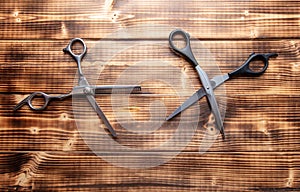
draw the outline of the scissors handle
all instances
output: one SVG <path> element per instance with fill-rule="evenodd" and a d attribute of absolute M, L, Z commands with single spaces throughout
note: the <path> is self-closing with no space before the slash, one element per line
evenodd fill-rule
<path fill-rule="evenodd" d="M 180 29 L 176 29 L 172 31 L 169 36 L 169 43 L 172 50 L 179 55 L 182 56 L 190 62 L 194 67 L 198 66 L 198 63 L 195 58 L 192 51 L 190 44 L 190 35 L 186 32 Z M 185 46 L 182 48 L 177 47 L 174 43 L 175 37 L 177 36 L 181 36 L 183 37 L 185 42 Z"/>
<path fill-rule="evenodd" d="M 70 41 L 70 42 L 67 46 L 67 47 L 63 49 L 63 52 L 70 54 L 76 62 L 78 66 L 78 68 L 79 76 L 83 76 L 83 73 L 81 67 L 81 61 L 87 52 L 87 47 L 84 41 L 80 38 L 75 38 Z M 72 50 L 72 47 L 74 43 L 75 43 L 77 42 L 81 43 L 83 47 L 83 51 L 79 54 L 75 54 Z"/>
<path fill-rule="evenodd" d="M 24 99 L 18 104 L 14 107 L 14 111 L 15 111 L 22 107 L 23 105 L 28 104 L 29 108 L 36 111 L 41 111 L 45 109 L 48 105 L 50 101 L 54 99 L 58 99 L 60 100 L 65 98 L 71 96 L 71 94 L 67 94 L 58 96 L 51 96 L 45 93 L 41 92 L 35 92 L 33 93 Z M 33 100 L 37 98 L 43 98 L 44 100 L 44 102 L 42 106 L 35 106 L 35 104 L 33 104 Z"/>
<path fill-rule="evenodd" d="M 50 97 L 48 94 L 41 92 L 36 92 L 32 93 L 28 100 L 28 104 L 31 109 L 33 110 L 40 111 L 45 109 L 48 105 L 51 99 L 51 95 Z M 44 100 L 44 104 L 42 106 L 38 107 L 36 106 L 32 103 L 35 98 L 39 98 L 37 97 L 42 97 Z"/>
<path fill-rule="evenodd" d="M 48 95 L 42 92 L 35 92 L 33 93 L 24 99 L 14 107 L 14 111 L 16 111 L 24 105 L 27 104 L 32 110 L 39 111 L 44 110 L 46 108 L 50 101 L 51 96 Z M 36 106 L 33 104 L 33 100 L 36 98 L 43 98 L 44 100 L 44 104 L 41 106 Z"/>
<path fill-rule="evenodd" d="M 228 74 L 230 78 L 234 77 L 235 76 L 243 75 L 254 76 L 258 76 L 264 73 L 268 67 L 270 57 L 276 57 L 279 55 L 276 53 L 260 54 L 252 53 L 249 57 L 244 64 L 237 69 L 229 73 Z M 257 71 L 255 71 L 250 67 L 252 62 L 254 62 L 255 61 L 262 61 L 264 65 Z"/>

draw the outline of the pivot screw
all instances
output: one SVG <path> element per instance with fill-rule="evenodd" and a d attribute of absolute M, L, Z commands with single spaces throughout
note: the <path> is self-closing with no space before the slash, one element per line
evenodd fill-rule
<path fill-rule="evenodd" d="M 92 91 L 90 87 L 87 87 L 83 90 L 86 95 L 91 95 L 92 93 Z"/>

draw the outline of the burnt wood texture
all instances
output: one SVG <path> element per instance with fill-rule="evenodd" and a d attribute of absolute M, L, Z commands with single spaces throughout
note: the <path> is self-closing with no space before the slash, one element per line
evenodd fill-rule
<path fill-rule="evenodd" d="M 8 0 L 0 2 L 0 82 L 0 191 L 179 191 L 300 191 L 300 20 L 300 1 L 271 0 L 267 1 L 259 0 L 246 1 L 228 0 L 203 0 L 172 1 L 154 0 L 150 1 L 136 0 L 47 0 L 39 1 L 29 0 L 23 1 Z M 208 120 L 209 110 L 205 98 L 187 112 L 193 121 L 200 121 L 198 128 L 188 145 L 175 157 L 162 165 L 150 168 L 137 169 L 115 166 L 95 154 L 86 143 L 78 131 L 71 98 L 63 101 L 52 102 L 45 111 L 38 112 L 32 111 L 26 106 L 15 112 L 11 109 L 29 94 L 36 91 L 42 91 L 49 94 L 63 94 L 71 91 L 76 81 L 77 66 L 70 56 L 63 54 L 62 50 L 72 38 L 79 37 L 84 39 L 89 49 L 83 69 L 86 74 L 101 71 L 101 76 L 87 75 L 90 81 L 97 85 L 114 84 L 121 73 L 136 62 L 153 59 L 166 61 L 183 72 L 181 76 L 169 74 L 170 68 L 162 65 L 153 65 L 149 73 L 156 71 L 172 82 L 181 82 L 170 86 L 151 79 L 141 83 L 143 89 L 141 94 L 131 94 L 129 111 L 139 123 L 150 119 L 149 104 L 155 100 L 163 101 L 168 115 L 193 93 L 185 92 L 180 100 L 173 91 L 192 84 L 194 91 L 202 86 L 192 66 L 183 59 L 175 55 L 168 47 L 168 36 L 162 33 L 154 35 L 140 27 L 135 36 L 128 38 L 110 35 L 117 31 L 142 25 L 167 26 L 171 29 L 182 28 L 193 36 L 192 45 L 198 58 L 201 51 L 199 44 L 211 53 L 200 55 L 206 60 L 213 58 L 222 73 L 228 73 L 242 64 L 252 52 L 261 53 L 277 52 L 280 56 L 271 59 L 266 73 L 259 77 L 239 77 L 226 82 L 220 89 L 226 90 L 226 95 L 216 90 L 217 100 L 226 102 L 226 110 L 224 122 L 226 138 L 223 142 L 220 135 L 208 151 L 202 155 L 198 151 L 201 140 L 204 136 L 203 125 Z M 129 119 L 117 119 L 111 105 L 111 96 L 106 94 L 95 98 L 119 135 L 119 143 L 133 147 L 154 146 L 171 137 L 180 120 L 180 116 L 164 123 L 160 129 L 145 137 L 127 131 L 118 123 Z M 115 55 L 107 62 L 112 50 L 119 50 L 119 46 L 111 46 L 116 42 L 128 45 L 132 43 L 136 46 Z M 93 54 L 105 63 L 100 69 L 88 60 Z M 147 66 L 139 68 L 132 73 L 142 79 L 147 73 Z M 200 116 L 192 115 L 197 105 L 200 106 Z M 95 143 L 103 146 L 108 145 L 105 141 L 95 139 Z M 173 149 L 167 149 L 162 155 L 168 154 Z M 93 138 L 93 132 L 85 133 Z M 214 70 L 208 75 L 213 78 Z M 97 56 L 98 51 L 105 55 Z M 106 156 L 115 156 L 107 152 Z"/>

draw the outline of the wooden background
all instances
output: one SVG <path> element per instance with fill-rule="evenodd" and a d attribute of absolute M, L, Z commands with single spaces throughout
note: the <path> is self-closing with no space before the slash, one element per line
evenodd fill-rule
<path fill-rule="evenodd" d="M 23 1 L 8 0 L 0 2 L 0 75 L 0 191 L 93 191 L 97 190 L 110 191 L 190 191 L 300 191 L 300 88 L 300 5 L 300 1 L 260 0 L 203 0 L 185 1 L 99 0 L 44 0 L 40 1 L 28 0 Z M 203 135 L 200 130 L 184 151 L 167 163 L 156 167 L 144 169 L 130 169 L 112 165 L 96 155 L 91 151 L 78 132 L 72 111 L 72 99 L 53 103 L 44 112 L 34 112 L 25 107 L 15 113 L 11 110 L 22 98 L 35 91 L 43 91 L 50 94 L 59 94 L 69 92 L 74 84 L 74 78 L 77 69 L 73 60 L 61 51 L 72 38 L 79 37 L 84 38 L 89 47 L 114 31 L 141 24 L 159 24 L 182 28 L 189 32 L 209 49 L 222 73 L 229 72 L 239 66 L 253 51 L 261 53 L 277 52 L 279 57 L 270 60 L 270 67 L 263 76 L 256 78 L 243 77 L 226 82 L 227 108 L 224 124 L 227 137 L 223 142 L 220 136 L 206 154 L 198 154 L 199 141 Z M 120 56 L 121 60 L 114 66 L 106 66 L 102 73 L 103 77 L 97 84 L 109 84 L 112 74 L 117 75 L 128 62 L 138 61 L 148 57 L 152 50 L 145 48 L 131 55 Z M 166 59 L 175 61 L 179 67 L 187 69 L 186 74 L 197 89 L 201 86 L 196 74 L 190 65 L 165 48 Z M 148 118 L 147 105 L 149 96 L 141 94 L 133 97 L 133 103 L 137 100 L 139 109 L 134 113 L 139 119 Z M 97 99 L 114 127 L 118 127 L 111 109 L 108 95 Z M 153 97 L 159 97 L 164 94 L 164 89 L 151 84 L 145 85 L 145 90 L 153 93 Z M 180 100 L 175 97 L 166 103 L 168 115 L 180 104 Z M 172 122 L 167 122 L 165 127 L 172 130 Z M 173 134 L 163 129 L 157 134 Z M 158 40 L 167 43 L 167 37 L 163 36 Z M 138 142 L 156 142 L 156 140 L 144 140 Z M 204 122 L 207 115 L 199 117 Z M 116 128 L 119 133 L 122 138 L 122 131 Z M 174 124 L 181 119 L 175 118 Z"/>

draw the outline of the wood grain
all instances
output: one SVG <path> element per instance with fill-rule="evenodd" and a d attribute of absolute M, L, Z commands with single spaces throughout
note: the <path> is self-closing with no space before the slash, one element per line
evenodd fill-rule
<path fill-rule="evenodd" d="M 204 156 L 200 156 L 196 153 L 182 154 L 175 160 L 173 160 L 164 165 L 155 168 L 139 170 L 135 170 L 123 168 L 117 168 L 92 155 L 83 153 L 78 154 L 74 153 L 52 153 L 39 152 L 35 153 L 9 153 L 1 154 L 1 162 L 6 162 L 6 164 L 2 169 L 6 172 L 12 172 L 15 174 L 6 174 L 12 178 L 7 184 L 1 179 L 1 183 L 10 185 L 10 190 L 23 190 L 27 191 L 34 190 L 61 190 L 65 191 L 70 190 L 83 191 L 104 190 L 102 191 L 140 190 L 146 188 L 150 191 L 167 191 L 171 190 L 178 191 L 186 190 L 207 191 L 224 190 L 235 191 L 287 191 L 298 190 L 299 180 L 296 178 L 299 173 L 296 167 L 299 166 L 299 153 L 252 153 L 228 153 L 224 154 L 212 153 L 208 153 Z M 211 169 L 218 170 L 212 173 Z M 260 182 L 263 178 L 265 182 Z"/>
<path fill-rule="evenodd" d="M 219 74 L 229 72 L 242 65 L 251 52 L 264 53 L 275 52 L 279 54 L 279 58 L 271 58 L 268 70 L 263 76 L 256 78 L 241 77 L 228 82 L 226 88 L 230 95 L 234 91 L 239 94 L 247 94 L 249 90 L 254 91 L 258 90 L 260 94 L 288 94 L 300 95 L 297 91 L 299 77 L 299 40 L 263 41 L 205 41 L 203 42 L 195 40 L 192 43 L 197 58 L 209 62 L 201 65 L 208 71 L 208 75 L 212 78 L 215 73 Z M 37 41 L 8 41 L 0 42 L 0 58 L 5 61 L 1 65 L 1 69 L 2 74 L 0 92 L 18 92 L 29 93 L 42 90 L 49 93 L 61 93 L 68 92 L 77 82 L 76 76 L 77 70 L 76 64 L 70 56 L 63 54 L 62 48 L 66 46 L 69 41 L 60 41 L 56 42 L 50 41 L 43 42 Z M 110 47 L 110 52 L 106 51 L 111 43 L 111 41 L 87 41 L 87 45 L 91 47 L 86 58 L 83 62 L 83 69 L 91 82 L 101 85 L 106 84 L 113 84 L 124 71 L 137 63 L 147 59 L 159 60 L 161 65 L 152 71 L 159 70 L 171 70 L 166 67 L 162 67 L 163 62 L 168 62 L 172 66 L 185 69 L 184 73 L 194 86 L 200 87 L 198 76 L 190 64 L 172 53 L 168 48 L 167 39 L 163 41 L 147 41 L 143 46 L 134 47 L 127 51 L 117 50 L 117 47 Z M 205 55 L 200 51 L 204 48 L 210 51 L 210 55 Z M 106 61 L 100 53 L 105 53 L 111 56 Z M 260 83 L 253 88 L 253 81 L 259 80 Z M 143 73 L 138 71 L 132 71 L 136 75 L 143 75 Z M 219 67 L 220 72 L 213 71 L 215 66 Z M 177 76 L 170 76 L 169 78 L 179 79 Z M 114 56 L 115 50 L 119 55 Z M 125 43 L 128 44 L 135 44 L 135 42 Z M 143 72 L 147 72 L 145 66 Z M 9 88 L 6 84 L 12 84 Z M 97 74 L 93 73 L 96 69 Z M 136 44 L 141 42 L 137 40 Z M 181 85 L 172 85 L 175 87 Z M 157 50 L 156 44 L 159 45 Z M 151 52 L 147 51 L 151 48 Z M 272 83 L 272 87 L 268 86 Z"/>
<path fill-rule="evenodd" d="M 83 2 L 79 0 L 71 1 L 61 1 L 57 0 L 41 1 L 37 2 L 32 0 L 16 3 L 12 0 L 1 3 L 2 10 L 0 16 L 2 23 L 3 32 L 1 34 L 1 39 L 68 39 L 78 36 L 84 38 L 93 38 L 97 39 L 102 38 L 113 31 L 118 29 L 140 24 L 151 23 L 173 26 L 184 28 L 188 31 L 196 34 L 196 37 L 204 39 L 241 39 L 290 38 L 298 38 L 300 34 L 299 29 L 299 1 L 282 1 L 278 0 L 266 1 L 257 0 L 253 1 L 236 1 L 222 0 L 198 1 L 194 0 L 182 2 L 177 0 L 164 2 L 159 0 L 152 1 L 120 0 L 114 1 L 113 6 L 105 7 L 105 1 L 88 0 Z"/>
<path fill-rule="evenodd" d="M 269 0 L 239 1 L 234 0 L 174 1 L 111 0 L 63 1 L 56 0 L 38 1 L 28 0 L 20 2 L 10 0 L 0 2 L 0 21 L 2 29 L 0 35 L 0 191 L 204 191 L 300 191 L 299 169 L 300 163 L 300 95 L 300 67 L 300 1 Z M 111 150 L 110 137 L 101 137 L 107 134 L 102 123 L 88 105 L 78 98 L 69 98 L 63 101 L 53 101 L 45 111 L 37 112 L 30 110 L 27 105 L 15 112 L 11 109 L 20 101 L 32 92 L 41 91 L 50 94 L 67 94 L 77 83 L 77 65 L 70 56 L 61 51 L 73 37 L 82 37 L 88 46 L 88 53 L 82 64 L 84 72 L 91 84 L 98 85 L 116 84 L 126 74 L 121 83 L 126 84 L 140 81 L 142 92 L 132 94 L 101 94 L 96 97 L 98 103 L 118 134 L 117 142 L 130 148 L 149 150 L 156 156 L 164 159 L 171 155 L 177 148 L 152 149 L 173 136 L 181 122 L 188 132 L 192 126 L 196 124 L 196 130 L 187 146 L 174 158 L 162 165 L 145 169 L 132 169 L 111 164 L 104 159 L 122 157 L 130 168 L 132 158 L 140 158 L 139 153 L 129 154 L 121 150 Z M 171 30 L 179 27 L 190 33 L 192 38 L 191 45 L 200 64 L 211 78 L 216 75 L 230 72 L 242 64 L 252 52 L 261 53 L 277 52 L 280 56 L 270 59 L 268 70 L 260 77 L 239 77 L 228 81 L 215 91 L 221 109 L 226 111 L 224 121 L 226 140 L 222 140 L 220 135 L 205 154 L 199 154 L 199 148 L 207 133 L 216 135 L 216 130 L 210 130 L 208 123 L 210 112 L 205 98 L 171 121 L 165 122 L 164 118 L 168 115 L 195 91 L 201 87 L 198 75 L 189 63 L 174 54 L 168 47 L 168 35 Z M 146 126 L 152 116 L 158 117 L 151 122 L 157 124 L 163 122 L 159 129 L 150 134 L 138 134 L 125 129 L 124 124 L 142 129 Z M 97 123 L 100 133 L 77 124 L 83 123 Z M 184 134 L 176 139 L 176 145 L 183 145 L 187 139 Z M 87 140 L 100 147 L 95 151 Z M 129 99 L 129 104 L 125 107 L 123 101 Z M 134 119 L 130 121 L 129 112 Z M 159 101 L 163 105 L 155 105 Z"/>

